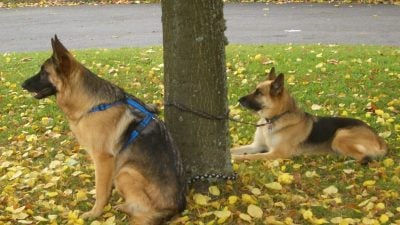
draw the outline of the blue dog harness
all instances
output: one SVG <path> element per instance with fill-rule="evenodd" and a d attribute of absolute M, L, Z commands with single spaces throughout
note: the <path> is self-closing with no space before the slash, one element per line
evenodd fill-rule
<path fill-rule="evenodd" d="M 149 125 L 151 121 L 155 119 L 155 115 L 149 111 L 143 106 L 133 99 L 129 97 L 126 97 L 125 99 L 118 101 L 110 103 L 101 104 L 92 108 L 88 113 L 90 113 L 107 110 L 108 109 L 114 106 L 122 104 L 127 104 L 138 110 L 146 116 L 139 122 L 139 123 L 136 128 L 131 133 L 126 143 L 124 144 L 123 149 L 135 141 L 140 134 L 142 130 L 143 130 Z"/>

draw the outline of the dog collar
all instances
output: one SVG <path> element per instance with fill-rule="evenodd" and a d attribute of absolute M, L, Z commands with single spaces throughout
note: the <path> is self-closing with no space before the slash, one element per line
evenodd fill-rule
<path fill-rule="evenodd" d="M 146 116 L 141 120 L 137 126 L 131 133 L 128 140 L 127 141 L 124 145 L 123 148 L 124 149 L 130 144 L 134 142 L 140 134 L 142 130 L 143 130 L 149 125 L 151 121 L 155 119 L 155 115 L 149 111 L 142 105 L 132 98 L 128 97 L 124 98 L 126 99 L 116 101 L 111 103 L 108 103 L 100 104 L 94 107 L 87 112 L 90 113 L 102 111 L 104 111 L 114 106 L 122 104 L 126 104 L 138 110 Z"/>
<path fill-rule="evenodd" d="M 265 123 L 261 125 L 268 125 L 268 129 L 270 133 L 272 131 L 273 123 L 280 119 L 282 117 L 286 114 L 290 112 L 288 111 L 284 111 L 286 112 L 277 115 L 271 118 L 263 118 L 265 119 Z"/>

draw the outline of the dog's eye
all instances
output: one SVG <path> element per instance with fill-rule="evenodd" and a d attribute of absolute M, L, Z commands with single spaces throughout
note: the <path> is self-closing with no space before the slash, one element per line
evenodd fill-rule
<path fill-rule="evenodd" d="M 48 73 L 44 70 L 42 70 L 40 74 L 40 78 L 43 79 L 47 79 Z"/>
<path fill-rule="evenodd" d="M 257 96 L 261 95 L 262 94 L 260 90 L 261 89 L 256 88 L 258 89 L 256 89 L 254 94 Z"/>

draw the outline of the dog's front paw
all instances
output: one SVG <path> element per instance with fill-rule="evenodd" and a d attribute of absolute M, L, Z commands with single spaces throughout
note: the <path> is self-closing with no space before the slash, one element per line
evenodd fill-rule
<path fill-rule="evenodd" d="M 246 155 L 232 155 L 232 159 L 235 161 L 243 161 L 248 159 L 248 156 Z"/>
<path fill-rule="evenodd" d="M 101 215 L 102 214 L 102 210 L 97 210 L 93 209 L 89 211 L 82 214 L 81 217 L 82 219 L 95 218 Z"/>
<path fill-rule="evenodd" d="M 240 155 L 244 153 L 240 153 L 242 152 L 237 150 L 239 149 L 237 149 L 233 148 L 235 149 L 230 149 L 231 154 L 234 155 Z"/>
<path fill-rule="evenodd" d="M 241 155 L 248 154 L 248 150 L 249 150 L 248 148 L 236 147 L 238 148 L 234 148 L 230 149 L 231 154 L 234 155 Z"/>

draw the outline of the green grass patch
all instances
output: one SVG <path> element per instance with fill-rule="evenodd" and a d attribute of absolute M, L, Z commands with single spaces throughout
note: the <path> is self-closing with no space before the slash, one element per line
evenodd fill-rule
<path fill-rule="evenodd" d="M 257 83 L 265 79 L 267 71 L 273 66 L 285 75 L 287 86 L 304 110 L 319 115 L 346 116 L 363 119 L 384 136 L 390 147 L 388 155 L 384 159 L 371 163 L 369 167 L 363 167 L 350 159 L 338 156 L 297 157 L 291 160 L 282 160 L 234 164 L 234 168 L 239 174 L 239 181 L 216 185 L 221 195 L 205 194 L 209 202 L 205 205 L 198 204 L 193 192 L 188 195 L 189 203 L 188 208 L 174 224 L 394 224 L 400 224 L 399 188 L 400 184 L 400 132 L 400 101 L 398 91 L 400 84 L 400 47 L 328 45 L 235 45 L 227 47 L 228 98 L 232 116 L 248 122 L 255 122 L 258 118 L 237 105 L 238 98 L 252 90 Z M 50 52 L 35 52 L 31 53 L 7 53 L 0 56 L 0 224 L 102 224 L 127 224 L 127 217 L 108 206 L 102 216 L 95 221 L 84 221 L 77 218 L 85 211 L 89 210 L 94 202 L 94 172 L 87 155 L 72 136 L 65 118 L 57 107 L 54 98 L 37 101 L 20 87 L 21 82 L 38 71 L 43 60 L 50 56 Z M 163 76 L 162 47 L 138 48 L 79 50 L 73 52 L 86 67 L 108 80 L 119 85 L 143 100 L 163 106 Z M 231 123 L 230 130 L 232 145 L 250 144 L 255 127 Z M 115 192 L 109 204 L 115 205 L 122 200 Z M 262 209 L 262 216 L 257 212 L 257 208 Z"/>

